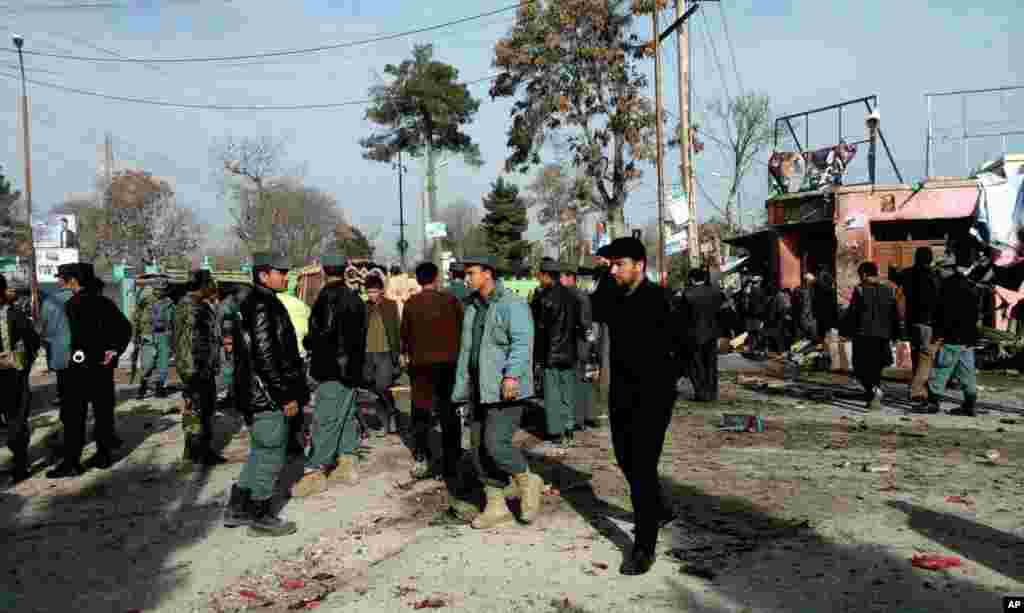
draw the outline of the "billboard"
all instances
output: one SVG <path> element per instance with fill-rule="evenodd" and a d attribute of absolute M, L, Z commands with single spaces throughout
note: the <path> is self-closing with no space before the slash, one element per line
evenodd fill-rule
<path fill-rule="evenodd" d="M 53 214 L 42 217 L 33 217 L 33 236 L 36 249 L 78 249 L 79 245 L 77 222 L 77 216 L 73 214 Z"/>
<path fill-rule="evenodd" d="M 64 264 L 79 262 L 79 253 L 78 249 L 63 248 L 43 248 L 37 246 L 36 251 L 37 277 L 39 283 L 56 283 L 57 279 L 56 275 L 58 266 Z"/>

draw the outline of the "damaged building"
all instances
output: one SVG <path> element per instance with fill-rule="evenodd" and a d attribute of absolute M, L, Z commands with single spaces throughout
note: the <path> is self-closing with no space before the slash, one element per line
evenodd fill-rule
<path fill-rule="evenodd" d="M 838 303 L 847 305 L 858 282 L 856 267 L 863 261 L 877 262 L 882 276 L 892 280 L 913 263 L 914 252 L 920 247 L 930 248 L 937 257 L 952 252 L 961 266 L 973 267 L 972 276 L 993 290 L 983 324 L 998 329 L 1007 330 L 1016 304 L 1024 294 L 1019 289 L 1024 278 L 1024 248 L 1017 247 L 1024 235 L 1024 195 L 1020 190 L 1024 167 L 1024 155 L 1008 155 L 987 165 L 970 177 L 934 177 L 912 184 L 904 181 L 881 131 L 875 95 L 779 118 L 776 124 L 776 145 L 768 166 L 774 194 L 765 202 L 768 224 L 757 231 L 725 241 L 750 253 L 749 261 L 760 268 L 747 273 L 761 275 L 775 287 L 798 288 L 805 273 L 828 273 L 835 281 Z M 798 137 L 798 125 L 806 126 L 811 115 L 838 114 L 838 143 L 809 151 L 807 137 Z M 867 137 L 850 143 L 842 138 L 842 113 L 863 117 Z M 847 169 L 860 154 L 866 157 L 867 182 L 847 183 Z M 881 152 L 897 178 L 896 184 L 876 183 L 876 165 Z M 796 145 L 796 152 L 779 150 L 778 135 L 787 134 Z"/>

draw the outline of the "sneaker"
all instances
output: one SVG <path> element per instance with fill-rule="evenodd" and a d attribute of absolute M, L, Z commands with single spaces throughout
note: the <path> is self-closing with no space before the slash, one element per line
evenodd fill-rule
<path fill-rule="evenodd" d="M 868 411 L 879 411 L 882 407 L 882 400 L 884 396 L 884 392 L 881 387 L 876 387 L 872 392 L 867 407 Z"/>

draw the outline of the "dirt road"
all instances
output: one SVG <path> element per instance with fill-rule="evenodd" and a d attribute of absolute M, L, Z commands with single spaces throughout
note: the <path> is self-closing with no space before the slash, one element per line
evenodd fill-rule
<path fill-rule="evenodd" d="M 995 611 L 1003 593 L 1024 593 L 1024 418 L 1009 412 L 970 418 L 905 416 L 895 385 L 882 412 L 865 416 L 862 405 L 847 398 L 841 379 L 811 380 L 791 389 L 761 372 L 723 375 L 722 400 L 715 405 L 679 402 L 660 471 L 680 519 L 662 533 L 658 564 L 645 577 L 623 578 L 616 571 L 630 540 L 631 509 L 624 481 L 613 461 L 607 429 L 581 434 L 577 447 L 565 457 L 531 453 L 531 463 L 550 485 L 542 517 L 533 525 L 480 533 L 446 517 L 446 493 L 439 481 L 410 482 L 408 454 L 396 436 L 371 440 L 361 470 L 368 475 L 357 487 L 338 487 L 311 499 L 289 501 L 283 513 L 299 522 L 300 533 L 281 540 L 253 540 L 218 523 L 225 491 L 236 477 L 247 450 L 240 423 L 226 415 L 217 423 L 232 463 L 208 472 L 183 471 L 176 461 L 182 449 L 176 401 L 121 402 L 118 421 L 129 452 L 110 472 L 93 471 L 80 480 L 55 482 L 38 477 L 0 493 L 6 560 L 0 571 L 0 611 L 215 611 L 244 610 L 401 611 L 429 608 L 468 611 L 786 611 Z M 719 432 L 721 413 L 759 414 L 767 425 L 764 433 Z M 939 571 L 913 568 L 911 558 L 922 551 L 954 555 L 962 565 Z M 43 463 L 56 414 L 38 412 L 33 452 Z M 993 379 L 986 384 L 1005 391 L 988 394 L 1008 410 L 1019 404 L 1017 380 Z M 540 441 L 523 432 L 520 443 L 533 450 Z M 813 393 L 818 386 L 833 389 L 832 398 Z"/>

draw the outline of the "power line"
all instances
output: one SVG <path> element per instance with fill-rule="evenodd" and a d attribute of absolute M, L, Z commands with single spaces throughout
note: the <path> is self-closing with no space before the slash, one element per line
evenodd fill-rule
<path fill-rule="evenodd" d="M 717 52 L 717 48 L 711 34 L 710 26 L 705 13 L 702 9 L 700 12 L 704 23 L 705 28 L 704 33 L 705 37 L 705 41 L 709 43 L 712 52 L 712 56 L 725 92 L 726 98 L 726 107 L 724 111 L 727 126 L 732 133 L 734 129 L 730 110 L 731 106 L 732 97 L 722 65 Z"/>
<path fill-rule="evenodd" d="M 740 73 L 736 59 L 735 49 L 730 36 L 724 6 L 723 7 L 724 2 L 720 1 L 716 4 L 718 4 L 724 32 L 729 49 L 735 73 L 740 90 L 741 96 L 746 90 L 743 85 Z"/>
<path fill-rule="evenodd" d="M 110 100 L 170 108 L 201 110 L 240 111 L 276 111 L 329 109 L 370 104 L 371 99 L 354 100 L 330 103 L 287 105 L 228 105 L 181 103 L 150 99 L 128 97 L 95 92 L 26 78 L 27 82 L 40 86 L 76 94 Z M 492 80 L 497 76 L 491 76 L 464 83 L 466 86 Z M 0 76 L 14 80 L 19 80 L 20 76 L 10 73 L 0 72 Z"/>
<path fill-rule="evenodd" d="M 136 63 L 195 63 L 224 62 L 310 54 L 339 49 L 357 47 L 437 30 L 485 18 L 522 7 L 528 4 L 533 0 L 523 2 L 486 12 L 434 25 L 360 40 L 329 44 L 313 47 L 228 56 L 182 57 L 174 58 L 147 58 L 82 56 L 67 54 L 58 54 L 25 50 L 24 54 L 75 61 L 92 62 Z M 16 50 L 4 49 L 8 52 L 16 54 Z"/>

